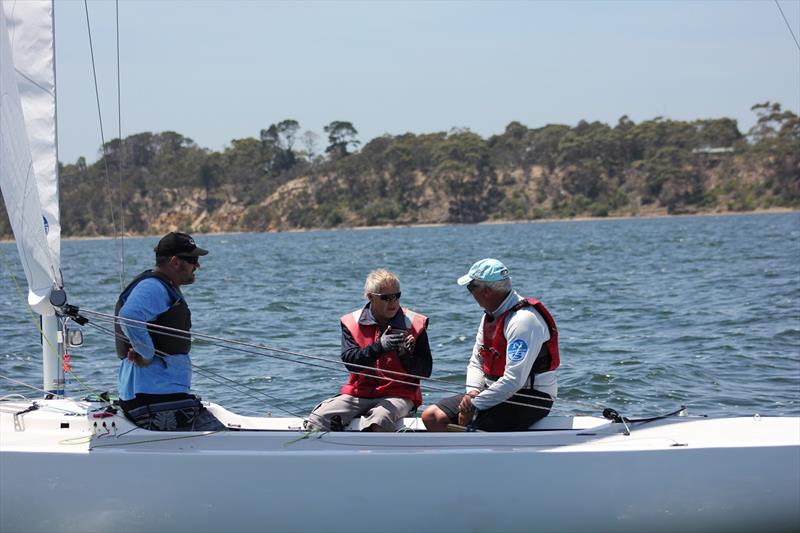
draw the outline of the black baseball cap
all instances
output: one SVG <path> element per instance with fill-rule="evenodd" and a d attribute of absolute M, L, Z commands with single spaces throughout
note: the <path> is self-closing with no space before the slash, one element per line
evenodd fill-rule
<path fill-rule="evenodd" d="M 170 257 L 179 255 L 193 257 L 204 256 L 208 254 L 207 250 L 197 247 L 194 240 L 189 234 L 178 232 L 170 232 L 162 238 L 154 249 L 156 256 L 165 256 Z"/>

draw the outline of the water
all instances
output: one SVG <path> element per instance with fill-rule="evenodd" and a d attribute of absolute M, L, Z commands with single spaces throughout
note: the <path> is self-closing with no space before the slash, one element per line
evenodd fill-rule
<path fill-rule="evenodd" d="M 338 316 L 363 304 L 363 279 L 372 268 L 385 267 L 400 275 L 404 305 L 429 315 L 435 377 L 450 383 L 432 383 L 424 393 L 426 404 L 448 394 L 433 387 L 460 391 L 481 312 L 466 290 L 454 282 L 477 259 L 491 255 L 505 262 L 520 293 L 542 299 L 556 317 L 560 332 L 562 359 L 558 413 L 597 414 L 608 405 L 630 416 L 661 413 L 685 403 L 692 413 L 715 415 L 800 415 L 800 213 L 762 215 L 609 220 L 202 236 L 196 240 L 212 253 L 203 260 L 197 283 L 184 289 L 193 313 L 195 331 L 272 346 L 297 354 L 280 356 L 317 364 L 313 366 L 237 351 L 205 341 L 194 342 L 195 392 L 243 414 L 305 414 L 319 401 L 337 392 L 346 375 L 338 361 L 340 334 Z M 71 304 L 110 314 L 120 286 L 114 241 L 64 241 L 63 269 Z M 36 330 L 6 267 L 0 277 L 0 374 L 41 387 L 40 351 Z M 75 376 L 92 391 L 114 390 L 118 364 L 111 336 L 85 327 L 86 347 L 72 351 Z M 127 279 L 151 265 L 156 237 L 125 240 Z M 19 283 L 25 282 L 13 243 L 0 245 Z M 0 378 L 0 394 L 37 392 Z M 69 389 L 78 395 L 84 388 L 72 378 Z M 334 363 L 321 363 L 307 355 L 323 356 Z M 243 385 L 237 390 L 226 379 Z"/>

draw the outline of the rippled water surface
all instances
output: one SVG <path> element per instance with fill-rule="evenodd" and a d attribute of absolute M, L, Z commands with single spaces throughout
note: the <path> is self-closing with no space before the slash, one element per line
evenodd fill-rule
<path fill-rule="evenodd" d="M 562 356 L 558 413 L 597 414 L 607 405 L 632 416 L 663 412 L 685 403 L 695 415 L 800 414 L 800 213 L 762 215 L 582 221 L 229 235 L 197 236 L 198 244 L 210 250 L 193 286 L 185 288 L 197 332 L 281 349 L 283 353 L 250 353 L 198 339 L 193 347 L 195 393 L 242 413 L 305 414 L 317 402 L 335 393 L 347 376 L 338 360 L 340 338 L 338 316 L 361 305 L 364 278 L 372 268 L 387 267 L 401 278 L 404 304 L 429 316 L 435 379 L 424 389 L 426 404 L 460 388 L 481 312 L 466 290 L 454 282 L 477 259 L 491 255 L 507 263 L 518 291 L 545 301 L 559 324 Z M 0 244 L 5 259 L 0 280 L 0 374 L 41 388 L 41 365 L 37 331 L 13 281 L 25 284 L 14 243 Z M 117 244 L 109 240 L 64 242 L 62 268 L 71 304 L 110 314 L 119 289 Z M 118 364 L 111 337 L 94 327 L 85 327 L 86 346 L 73 352 L 72 394 L 114 390 Z M 125 240 L 126 279 L 150 266 L 157 237 Z M 0 379 L 0 394 L 36 392 L 6 379 Z"/>

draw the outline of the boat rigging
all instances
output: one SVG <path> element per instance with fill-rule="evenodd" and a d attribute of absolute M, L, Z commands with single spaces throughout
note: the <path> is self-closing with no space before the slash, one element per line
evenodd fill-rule
<path fill-rule="evenodd" d="M 68 324 L 92 317 L 87 326 L 104 328 L 114 322 L 113 315 L 68 307 L 63 294 L 53 293 L 56 310 L 48 299 L 54 287 L 61 288 L 58 201 L 38 191 L 58 187 L 33 183 L 52 174 L 55 130 L 47 128 L 45 153 L 31 150 L 31 136 L 42 131 L 30 120 L 39 111 L 54 125 L 54 99 L 29 100 L 23 77 L 38 80 L 54 94 L 54 72 L 16 74 L 15 70 L 34 64 L 52 66 L 53 44 L 52 3 L 2 1 L 0 9 L 0 124 L 0 182 L 29 286 L 29 305 L 43 316 L 43 398 L 34 400 L 7 397 L 0 400 L 0 530 L 49 531 L 260 531 L 264 530 L 370 532 L 400 509 L 413 509 L 414 527 L 426 531 L 475 530 L 518 531 L 535 527 L 544 530 L 798 530 L 800 522 L 800 417 L 662 418 L 638 422 L 609 411 L 610 418 L 550 415 L 524 432 L 426 433 L 417 419 L 406 419 L 405 432 L 387 433 L 352 431 L 308 433 L 299 417 L 246 417 L 209 402 L 205 406 L 229 430 L 216 432 L 148 431 L 109 407 L 109 398 L 67 396 L 63 376 L 69 345 Z M 307 358 L 306 364 L 342 371 L 340 362 L 331 359 L 193 332 L 194 336 L 230 349 L 288 361 Z M 476 464 L 485 472 L 512 471 L 516 475 L 479 494 L 481 505 L 464 505 L 475 500 L 474 480 Z M 357 492 L 339 489 L 343 480 L 375 480 L 376 487 Z M 130 490 L 96 491 L 110 479 L 146 493 L 146 497 L 131 496 Z M 545 490 L 532 490 L 531 480 L 546 480 Z M 14 47 L 8 37 L 6 19 L 14 30 Z M 503 509 L 490 516 L 485 509 Z"/>

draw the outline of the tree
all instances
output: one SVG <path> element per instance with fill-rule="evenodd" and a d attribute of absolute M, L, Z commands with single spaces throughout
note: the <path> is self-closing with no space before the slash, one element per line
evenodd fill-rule
<path fill-rule="evenodd" d="M 697 131 L 697 144 L 699 148 L 706 147 L 714 148 L 725 147 L 731 147 L 742 138 L 736 120 L 728 118 L 695 121 L 694 124 Z"/>
<path fill-rule="evenodd" d="M 301 141 L 305 149 L 305 153 L 308 160 L 312 160 L 316 154 L 316 146 L 320 137 L 312 131 L 308 130 L 303 133 L 301 137 Z"/>
<path fill-rule="evenodd" d="M 135 167 L 145 167 L 149 165 L 154 156 L 153 135 L 149 132 L 142 133 L 130 136 L 126 139 L 126 143 L 129 147 L 130 155 L 127 159 L 129 164 Z"/>
<path fill-rule="evenodd" d="M 297 132 L 300 127 L 298 121 L 291 119 L 287 119 L 279 123 L 270 125 L 268 129 L 262 129 L 260 133 L 261 146 L 264 162 L 264 170 L 273 175 L 278 175 L 292 168 L 296 164 L 296 159 L 293 148 Z"/>
<path fill-rule="evenodd" d="M 254 184 L 264 177 L 262 146 L 256 139 L 247 138 L 245 139 L 233 139 L 230 146 L 221 154 L 220 166 L 225 169 L 226 181 L 240 188 L 245 197 L 249 197 L 255 190 Z"/>
<path fill-rule="evenodd" d="M 506 126 L 505 132 L 501 135 L 491 137 L 488 141 L 488 145 L 492 153 L 492 158 L 496 165 L 501 168 L 524 167 L 529 163 L 527 159 L 530 154 L 530 146 L 527 138 L 528 128 L 517 121 L 513 121 Z"/>
<path fill-rule="evenodd" d="M 349 155 L 348 147 L 357 147 L 360 143 L 356 138 L 358 132 L 350 122 L 338 121 L 334 121 L 324 127 L 324 132 L 328 134 L 329 145 L 326 149 L 326 153 L 330 154 L 333 159 L 339 159 Z"/>
<path fill-rule="evenodd" d="M 285 150 L 292 151 L 296 135 L 300 127 L 298 121 L 291 119 L 287 119 L 277 124 L 276 128 L 279 136 L 279 146 Z"/>
<path fill-rule="evenodd" d="M 214 152 L 214 153 L 209 154 L 206 160 L 201 166 L 199 170 L 199 181 L 205 192 L 205 198 L 206 208 L 210 209 L 210 204 L 209 200 L 210 196 L 210 191 L 219 185 L 219 176 L 222 171 L 219 153 Z"/>
<path fill-rule="evenodd" d="M 549 124 L 541 128 L 530 131 L 527 136 L 531 163 L 543 165 L 552 173 L 555 169 L 559 154 L 559 146 L 564 136 L 568 134 L 570 130 L 569 126 L 553 124 Z"/>
<path fill-rule="evenodd" d="M 770 171 L 766 184 L 779 197 L 785 202 L 795 206 L 800 205 L 800 117 L 789 110 L 784 111 L 779 103 L 766 102 L 752 107 L 759 117 L 756 125 L 750 130 L 749 135 L 753 143 L 753 156 L 761 159 L 764 165 Z"/>
<path fill-rule="evenodd" d="M 660 149 L 651 157 L 644 162 L 643 167 L 645 178 L 643 197 L 644 202 L 652 202 L 659 199 L 672 198 L 679 196 L 675 191 L 681 191 L 682 196 L 690 195 L 686 184 L 690 181 L 686 179 L 687 166 L 687 153 L 676 146 L 668 146 Z M 660 196 L 666 184 L 671 184 L 666 187 L 671 192 L 666 196 Z"/>
<path fill-rule="evenodd" d="M 260 139 L 262 148 L 268 149 L 273 148 L 278 148 L 280 145 L 280 141 L 279 134 L 276 124 L 271 124 L 268 129 L 262 129 L 260 132 Z"/>
<path fill-rule="evenodd" d="M 762 104 L 757 104 L 751 107 L 751 110 L 755 111 L 759 117 L 755 126 L 750 130 L 749 134 L 754 142 L 757 143 L 769 139 L 792 139 L 800 142 L 800 118 L 789 110 L 783 111 L 780 103 L 772 103 L 768 101 Z"/>
<path fill-rule="evenodd" d="M 609 192 L 608 189 L 607 179 L 604 174 L 604 170 L 600 162 L 595 159 L 584 159 L 574 165 L 570 165 L 565 172 L 563 184 L 566 191 L 576 196 L 581 195 L 592 201 L 596 200 Z"/>
<path fill-rule="evenodd" d="M 496 181 L 490 162 L 490 153 L 486 142 L 478 135 L 467 130 L 454 129 L 434 148 L 434 160 L 436 165 L 432 172 L 449 201 L 448 210 L 448 222 L 464 222 L 469 223 L 481 221 L 496 207 L 500 198 L 495 187 Z"/>

